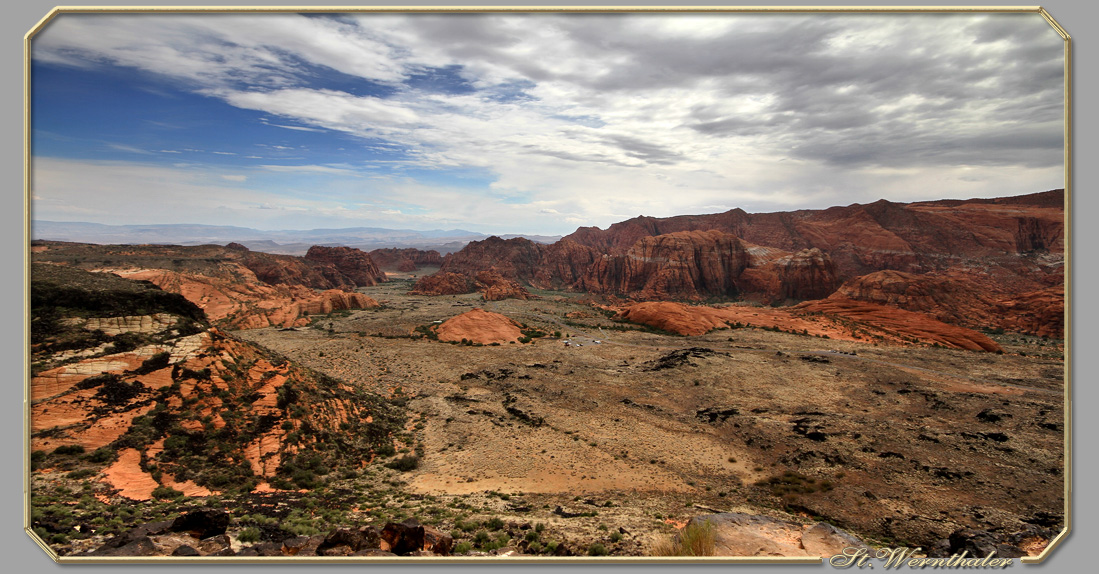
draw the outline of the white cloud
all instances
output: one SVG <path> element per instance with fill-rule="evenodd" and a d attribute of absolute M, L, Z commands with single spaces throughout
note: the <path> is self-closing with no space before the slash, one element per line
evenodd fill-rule
<path fill-rule="evenodd" d="M 358 176 L 359 174 L 353 170 L 344 168 L 319 165 L 261 165 L 260 168 L 270 171 L 277 172 L 287 172 L 312 173 L 347 176 Z"/>
<path fill-rule="evenodd" d="M 513 15 L 357 14 L 338 19 L 280 15 L 64 16 L 54 21 L 34 43 L 35 58 L 89 67 L 107 62 L 170 76 L 233 106 L 270 115 L 267 125 L 301 131 L 334 131 L 369 140 L 370 148 L 404 150 L 405 159 L 369 161 L 390 194 L 417 209 L 392 207 L 386 215 L 405 223 L 451 221 L 469 225 L 507 221 L 518 231 L 569 232 L 563 224 L 605 224 L 638 214 L 671 215 L 724 206 L 760 210 L 818 207 L 889 197 L 896 200 L 1027 193 L 1061 185 L 1060 151 L 1053 141 L 1059 129 L 1058 38 L 1039 16 L 1011 19 L 978 15 L 864 16 L 788 15 Z M 398 179 L 409 168 L 476 168 L 491 175 L 492 185 L 479 193 Z M 450 93 L 412 88 L 403 83 L 417 73 L 456 65 L 475 93 Z M 390 87 L 395 92 L 382 98 L 313 84 L 318 68 Z M 322 163 L 301 166 L 265 165 L 267 171 L 359 176 L 363 167 Z M 318 205 L 316 209 L 333 217 L 374 216 Z"/>

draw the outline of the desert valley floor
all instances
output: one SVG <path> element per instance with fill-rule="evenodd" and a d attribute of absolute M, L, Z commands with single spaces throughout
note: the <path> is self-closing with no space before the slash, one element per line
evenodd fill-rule
<path fill-rule="evenodd" d="M 910 346 L 872 345 L 753 328 L 721 329 L 692 338 L 621 327 L 573 293 L 536 292 L 540 299 L 483 302 L 477 294 L 434 297 L 409 296 L 410 281 L 395 281 L 358 290 L 383 303 L 379 309 L 339 313 L 315 320 L 312 328 L 248 330 L 236 334 L 313 368 L 384 395 L 405 397 L 425 452 L 418 469 L 403 476 L 413 498 L 502 493 L 514 502 L 501 508 L 504 520 L 543 521 L 571 534 L 580 548 L 618 528 L 634 535 L 608 546 L 626 554 L 643 553 L 652 540 L 705 510 L 790 513 L 804 521 L 825 520 L 878 540 L 925 546 L 960 528 L 1015 529 L 1031 524 L 1055 526 L 1062 508 L 1063 366 L 1057 342 L 1019 335 L 997 336 L 1005 354 Z M 562 337 L 536 339 L 532 343 L 473 347 L 407 337 L 415 328 L 452 317 L 478 306 Z M 595 516 L 562 517 L 591 511 Z M 782 489 L 792 483 L 809 487 Z"/>

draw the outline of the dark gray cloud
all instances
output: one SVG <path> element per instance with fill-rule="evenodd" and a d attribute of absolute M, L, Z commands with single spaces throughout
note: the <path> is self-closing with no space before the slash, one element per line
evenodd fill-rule
<path fill-rule="evenodd" d="M 769 14 L 736 16 L 739 22 L 724 34 L 653 38 L 651 20 L 668 16 L 558 15 L 531 18 L 531 29 L 550 30 L 557 40 L 554 50 L 537 58 L 516 56 L 517 34 L 476 18 L 453 20 L 426 18 L 413 24 L 423 32 L 452 43 L 452 55 L 490 59 L 535 82 L 554 82 L 583 88 L 591 106 L 610 93 L 715 87 L 730 98 L 755 95 L 770 98 L 767 107 L 749 112 L 722 111 L 721 106 L 696 106 L 685 110 L 684 125 L 705 136 L 767 137 L 774 146 L 797 157 L 841 165 L 925 166 L 956 163 L 1050 165 L 1060 161 L 1063 90 L 1063 42 L 1037 14 L 965 14 L 829 15 Z M 675 163 L 677 154 L 640 138 L 606 138 L 633 158 L 656 164 Z M 589 53 L 595 60 L 613 63 L 595 70 L 558 67 L 556 58 L 572 58 Z"/>
<path fill-rule="evenodd" d="M 622 150 L 629 156 L 652 164 L 665 165 L 672 165 L 682 158 L 682 155 L 664 147 L 635 137 L 621 135 L 609 136 L 604 141 Z"/>

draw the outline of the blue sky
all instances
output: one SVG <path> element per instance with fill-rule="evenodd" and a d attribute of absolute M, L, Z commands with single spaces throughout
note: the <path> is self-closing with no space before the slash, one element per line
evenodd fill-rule
<path fill-rule="evenodd" d="M 200 223 L 274 229 L 368 226 L 421 229 L 462 228 L 491 233 L 565 234 L 582 225 L 606 225 L 637 215 L 665 216 L 742 208 L 752 212 L 816 208 L 887 198 L 897 201 L 1013 195 L 1063 187 L 1063 44 L 1038 14 L 971 15 L 623 14 L 602 15 L 272 14 L 62 14 L 32 41 L 32 208 L 35 219 L 105 223 Z"/>

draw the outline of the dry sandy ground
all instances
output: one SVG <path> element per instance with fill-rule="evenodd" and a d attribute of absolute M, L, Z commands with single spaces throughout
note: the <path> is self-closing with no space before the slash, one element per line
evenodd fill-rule
<path fill-rule="evenodd" d="M 270 328 L 236 333 L 319 370 L 388 395 L 407 399 L 427 454 L 408 478 L 410 489 L 423 493 L 452 495 L 488 491 L 526 493 L 546 509 L 560 504 L 575 512 L 612 502 L 614 519 L 627 528 L 652 529 L 654 514 L 680 521 L 705 512 L 694 507 L 815 517 L 884 541 L 927 544 L 961 527 L 1016 529 L 1035 522 L 1057 527 L 1063 512 L 1063 366 L 1056 344 L 1029 338 L 1002 338 L 1006 354 L 898 346 L 879 346 L 751 329 L 721 330 L 695 337 L 675 337 L 636 330 L 616 331 L 611 321 L 576 295 L 540 292 L 541 300 L 483 303 L 478 296 L 408 297 L 409 282 L 396 282 L 359 290 L 382 303 L 382 308 L 318 319 L 313 327 L 289 331 Z M 492 346 L 467 346 L 407 337 L 416 328 L 452 317 L 478 306 L 563 337 Z M 785 494 L 761 482 L 789 471 L 831 487 Z M 655 370 L 670 350 L 708 348 L 675 364 Z"/>

